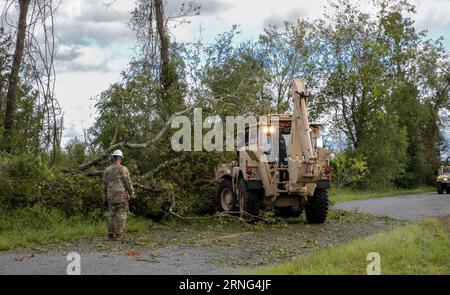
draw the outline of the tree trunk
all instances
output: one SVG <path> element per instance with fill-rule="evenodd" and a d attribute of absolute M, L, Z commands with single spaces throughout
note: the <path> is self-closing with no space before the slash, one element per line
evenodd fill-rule
<path fill-rule="evenodd" d="M 156 21 L 156 26 L 157 30 L 160 40 L 160 46 L 161 68 L 160 81 L 163 87 L 164 97 L 170 87 L 172 83 L 172 80 L 170 76 L 169 62 L 170 64 L 169 49 L 170 41 L 166 29 L 164 15 L 164 7 L 163 0 L 154 0 Z"/>
<path fill-rule="evenodd" d="M 17 105 L 17 100 L 19 84 L 19 75 L 24 51 L 25 43 L 28 10 L 31 0 L 19 0 L 20 11 L 19 16 L 16 43 L 11 70 L 9 77 L 9 83 L 6 98 L 6 104 L 4 126 L 4 150 L 11 153 L 13 145 L 12 139 L 12 135 L 14 127 L 14 121 Z"/>

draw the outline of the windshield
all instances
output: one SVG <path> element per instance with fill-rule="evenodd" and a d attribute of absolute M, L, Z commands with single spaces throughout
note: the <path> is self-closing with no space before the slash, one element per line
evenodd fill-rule
<path fill-rule="evenodd" d="M 271 135 L 262 136 L 261 138 L 260 145 L 261 149 L 268 155 L 268 162 L 279 162 L 282 164 L 287 164 L 288 160 L 287 155 L 287 147 L 290 141 L 290 129 L 286 130 L 280 128 L 280 135 L 275 137 L 279 140 L 278 148 L 274 148 L 273 144 L 276 144 L 273 139 Z"/>
<path fill-rule="evenodd" d="M 281 139 L 280 137 L 279 154 L 279 162 L 286 164 L 287 164 L 288 160 L 287 153 L 287 147 L 290 141 L 291 134 L 282 134 Z"/>
<path fill-rule="evenodd" d="M 443 170 L 443 174 L 450 174 L 450 167 L 444 167 Z"/>

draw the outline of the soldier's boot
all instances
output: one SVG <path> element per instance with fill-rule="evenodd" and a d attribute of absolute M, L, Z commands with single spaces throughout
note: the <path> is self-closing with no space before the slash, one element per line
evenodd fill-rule
<path fill-rule="evenodd" d="M 115 240 L 116 239 L 116 235 L 114 234 L 108 234 L 108 239 L 111 240 Z"/>

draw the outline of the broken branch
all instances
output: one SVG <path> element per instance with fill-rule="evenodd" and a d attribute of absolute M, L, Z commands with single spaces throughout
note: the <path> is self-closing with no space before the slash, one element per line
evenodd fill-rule
<path fill-rule="evenodd" d="M 143 143 L 129 143 L 125 141 L 120 142 L 112 145 L 99 156 L 93 160 L 87 163 L 80 165 L 79 168 L 82 172 L 98 164 L 111 155 L 111 153 L 115 150 L 125 147 L 133 149 L 139 149 L 152 147 L 156 142 L 158 142 L 170 127 L 174 118 L 190 111 L 193 108 L 191 107 L 184 110 L 174 114 L 165 124 L 164 126 L 158 133 L 155 137 L 147 142 Z"/>

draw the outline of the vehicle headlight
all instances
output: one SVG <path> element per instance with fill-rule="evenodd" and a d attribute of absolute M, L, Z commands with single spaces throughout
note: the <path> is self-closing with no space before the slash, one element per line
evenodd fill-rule
<path fill-rule="evenodd" d="M 275 133 L 276 130 L 274 126 L 264 126 L 262 132 L 263 130 L 263 134 L 267 135 L 271 135 L 271 134 Z"/>
<path fill-rule="evenodd" d="M 448 178 L 444 178 L 443 181 L 448 181 Z"/>

